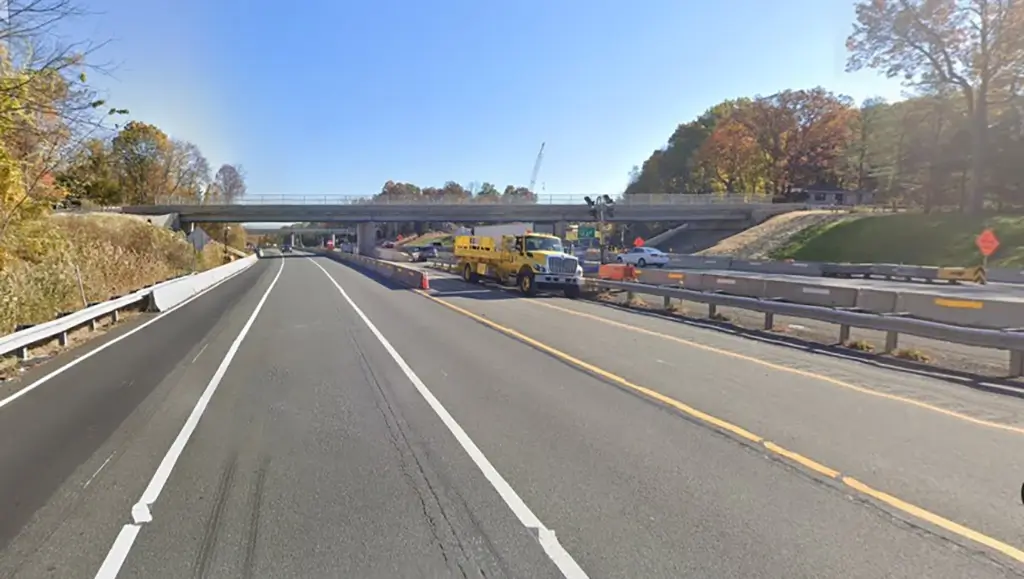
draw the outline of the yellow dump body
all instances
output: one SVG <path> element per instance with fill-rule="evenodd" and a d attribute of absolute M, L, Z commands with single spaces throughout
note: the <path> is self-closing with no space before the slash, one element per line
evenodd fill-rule
<path fill-rule="evenodd" d="M 461 235 L 463 236 L 456 236 L 454 242 L 454 256 L 457 258 L 471 258 L 484 260 L 494 258 L 496 258 L 498 252 L 495 246 L 495 240 L 490 237 L 484 237 Z"/>

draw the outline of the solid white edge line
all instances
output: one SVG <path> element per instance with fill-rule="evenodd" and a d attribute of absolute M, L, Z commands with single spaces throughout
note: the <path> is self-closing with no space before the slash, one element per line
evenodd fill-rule
<path fill-rule="evenodd" d="M 176 463 L 194 431 L 234 357 L 283 272 L 284 261 L 282 260 L 278 271 L 228 350 L 181 429 L 164 456 L 139 500 L 131 509 L 131 514 L 134 524 L 125 525 L 115 541 L 96 575 L 96 579 L 114 579 L 119 572 L 143 523 L 152 522 L 150 507 L 154 504 L 168 480 Z"/>
<path fill-rule="evenodd" d="M 175 306 L 160 313 L 152 319 L 129 331 L 68 362 L 62 366 L 39 378 L 35 381 L 0 401 L 0 409 L 41 386 L 50 380 L 113 345 L 129 337 L 162 319 L 166 316 L 174 312 L 244 272 L 248 270 L 253 266 L 249 266 L 197 293 Z"/>
<path fill-rule="evenodd" d="M 544 551 L 567 579 L 587 579 L 588 577 L 579 565 L 558 541 L 553 530 L 547 528 L 525 503 L 487 458 L 397 351 L 327 270 L 316 261 L 310 258 L 311 262 L 323 272 L 359 317 L 366 325 L 417 390 L 442 421 L 514 514 L 525 527 L 536 531 L 538 541 Z"/>

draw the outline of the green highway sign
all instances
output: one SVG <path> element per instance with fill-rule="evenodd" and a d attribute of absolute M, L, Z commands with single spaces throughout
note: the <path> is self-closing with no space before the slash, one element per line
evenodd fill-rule
<path fill-rule="evenodd" d="M 587 238 L 596 238 L 596 228 L 589 226 L 580 226 L 578 229 L 578 238 L 582 239 Z"/>

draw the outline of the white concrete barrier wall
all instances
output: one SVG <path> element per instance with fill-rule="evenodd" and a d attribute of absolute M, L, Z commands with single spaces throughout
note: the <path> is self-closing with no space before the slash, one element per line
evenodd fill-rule
<path fill-rule="evenodd" d="M 190 276 L 186 277 L 153 289 L 151 300 L 151 307 L 157 311 L 165 311 L 182 303 L 191 297 L 252 266 L 259 259 L 254 255 Z"/>

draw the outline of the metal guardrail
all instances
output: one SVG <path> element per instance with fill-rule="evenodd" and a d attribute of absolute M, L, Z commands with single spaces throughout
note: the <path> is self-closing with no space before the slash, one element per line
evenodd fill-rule
<path fill-rule="evenodd" d="M 443 196 L 431 197 L 413 196 L 339 195 L 293 195 L 281 194 L 247 195 L 235 201 L 233 205 L 342 205 L 367 204 L 390 205 L 447 205 L 458 204 L 527 205 L 531 204 L 584 205 L 586 195 L 575 194 L 539 193 L 533 199 L 500 196 L 483 198 L 479 197 Z M 615 201 L 616 205 L 629 206 L 672 205 L 722 205 L 771 204 L 771 198 L 765 195 L 723 194 L 640 194 L 619 197 Z M 184 205 L 208 205 L 203 200 L 193 197 L 171 196 L 157 196 L 151 204 L 163 206 Z"/>
<path fill-rule="evenodd" d="M 57 340 L 62 347 L 68 344 L 68 332 L 88 326 L 95 331 L 98 321 L 109 315 L 114 323 L 118 320 L 120 311 L 146 300 L 155 286 L 151 286 L 112 300 L 100 303 L 69 314 L 57 319 L 30 327 L 5 336 L 0 337 L 0 357 L 8 356 L 13 353 L 21 359 L 28 359 L 30 347 Z M 169 280 L 161 283 L 169 283 L 175 280 Z"/>
<path fill-rule="evenodd" d="M 775 314 L 839 324 L 839 343 L 848 343 L 852 327 L 886 332 L 885 353 L 892 353 L 898 346 L 898 337 L 901 333 L 966 345 L 1010 351 L 1010 377 L 1024 376 L 1024 333 L 1004 327 L 1024 305 L 1022 301 L 957 299 L 924 293 L 899 292 L 865 288 L 838 287 L 784 280 L 771 280 L 704 273 L 686 273 L 667 270 L 640 270 L 640 282 L 627 282 L 586 278 L 586 284 L 592 289 L 610 289 L 663 297 L 667 309 L 669 298 L 709 304 L 709 317 L 715 317 L 717 307 L 733 307 L 765 313 L 765 330 L 773 328 Z M 433 265 L 449 270 L 454 263 L 451 257 L 443 256 Z"/>
<path fill-rule="evenodd" d="M 713 292 L 696 291 L 668 286 L 654 286 L 642 283 L 587 279 L 588 286 L 595 289 L 621 290 L 632 293 L 663 297 L 667 307 L 669 299 L 675 299 L 708 304 L 710 318 L 715 316 L 717 307 L 731 307 L 765 313 L 764 328 L 771 329 L 774 325 L 774 316 L 778 315 L 809 319 L 840 325 L 840 342 L 844 343 L 849 340 L 850 328 L 854 327 L 886 332 L 886 354 L 896 350 L 899 334 L 905 334 L 977 347 L 1005 350 L 1010 353 L 1009 376 L 1018 377 L 1024 375 L 1024 333 L 1010 330 L 972 328 L 896 315 L 784 302 L 776 300 L 744 297 Z"/>
<path fill-rule="evenodd" d="M 146 302 L 147 307 L 153 305 L 151 298 L 155 292 L 168 289 L 173 284 L 201 276 L 225 267 L 230 267 L 242 260 L 235 261 L 198 274 L 193 274 L 172 278 L 140 289 L 126 295 L 93 305 L 68 314 L 54 320 L 31 326 L 8 335 L 0 336 L 0 357 L 6 357 L 13 354 L 23 360 L 28 358 L 32 347 L 37 346 L 57 340 L 61 347 L 68 345 L 68 333 L 87 326 L 92 330 L 97 330 L 99 320 L 109 316 L 112 322 L 117 322 L 121 311 L 131 307 L 135 307 L 141 302 Z M 260 251 L 256 256 L 263 256 Z"/>
<path fill-rule="evenodd" d="M 798 261 L 748 260 L 728 257 L 671 254 L 669 265 L 674 268 L 698 270 L 705 269 L 730 270 L 746 272 L 816 277 L 877 278 L 951 282 L 974 281 L 982 280 L 1009 283 L 1024 283 L 1024 271 L 998 268 L 988 268 L 983 273 L 974 271 L 978 268 L 958 268 L 893 264 L 863 263 L 841 263 Z"/>

